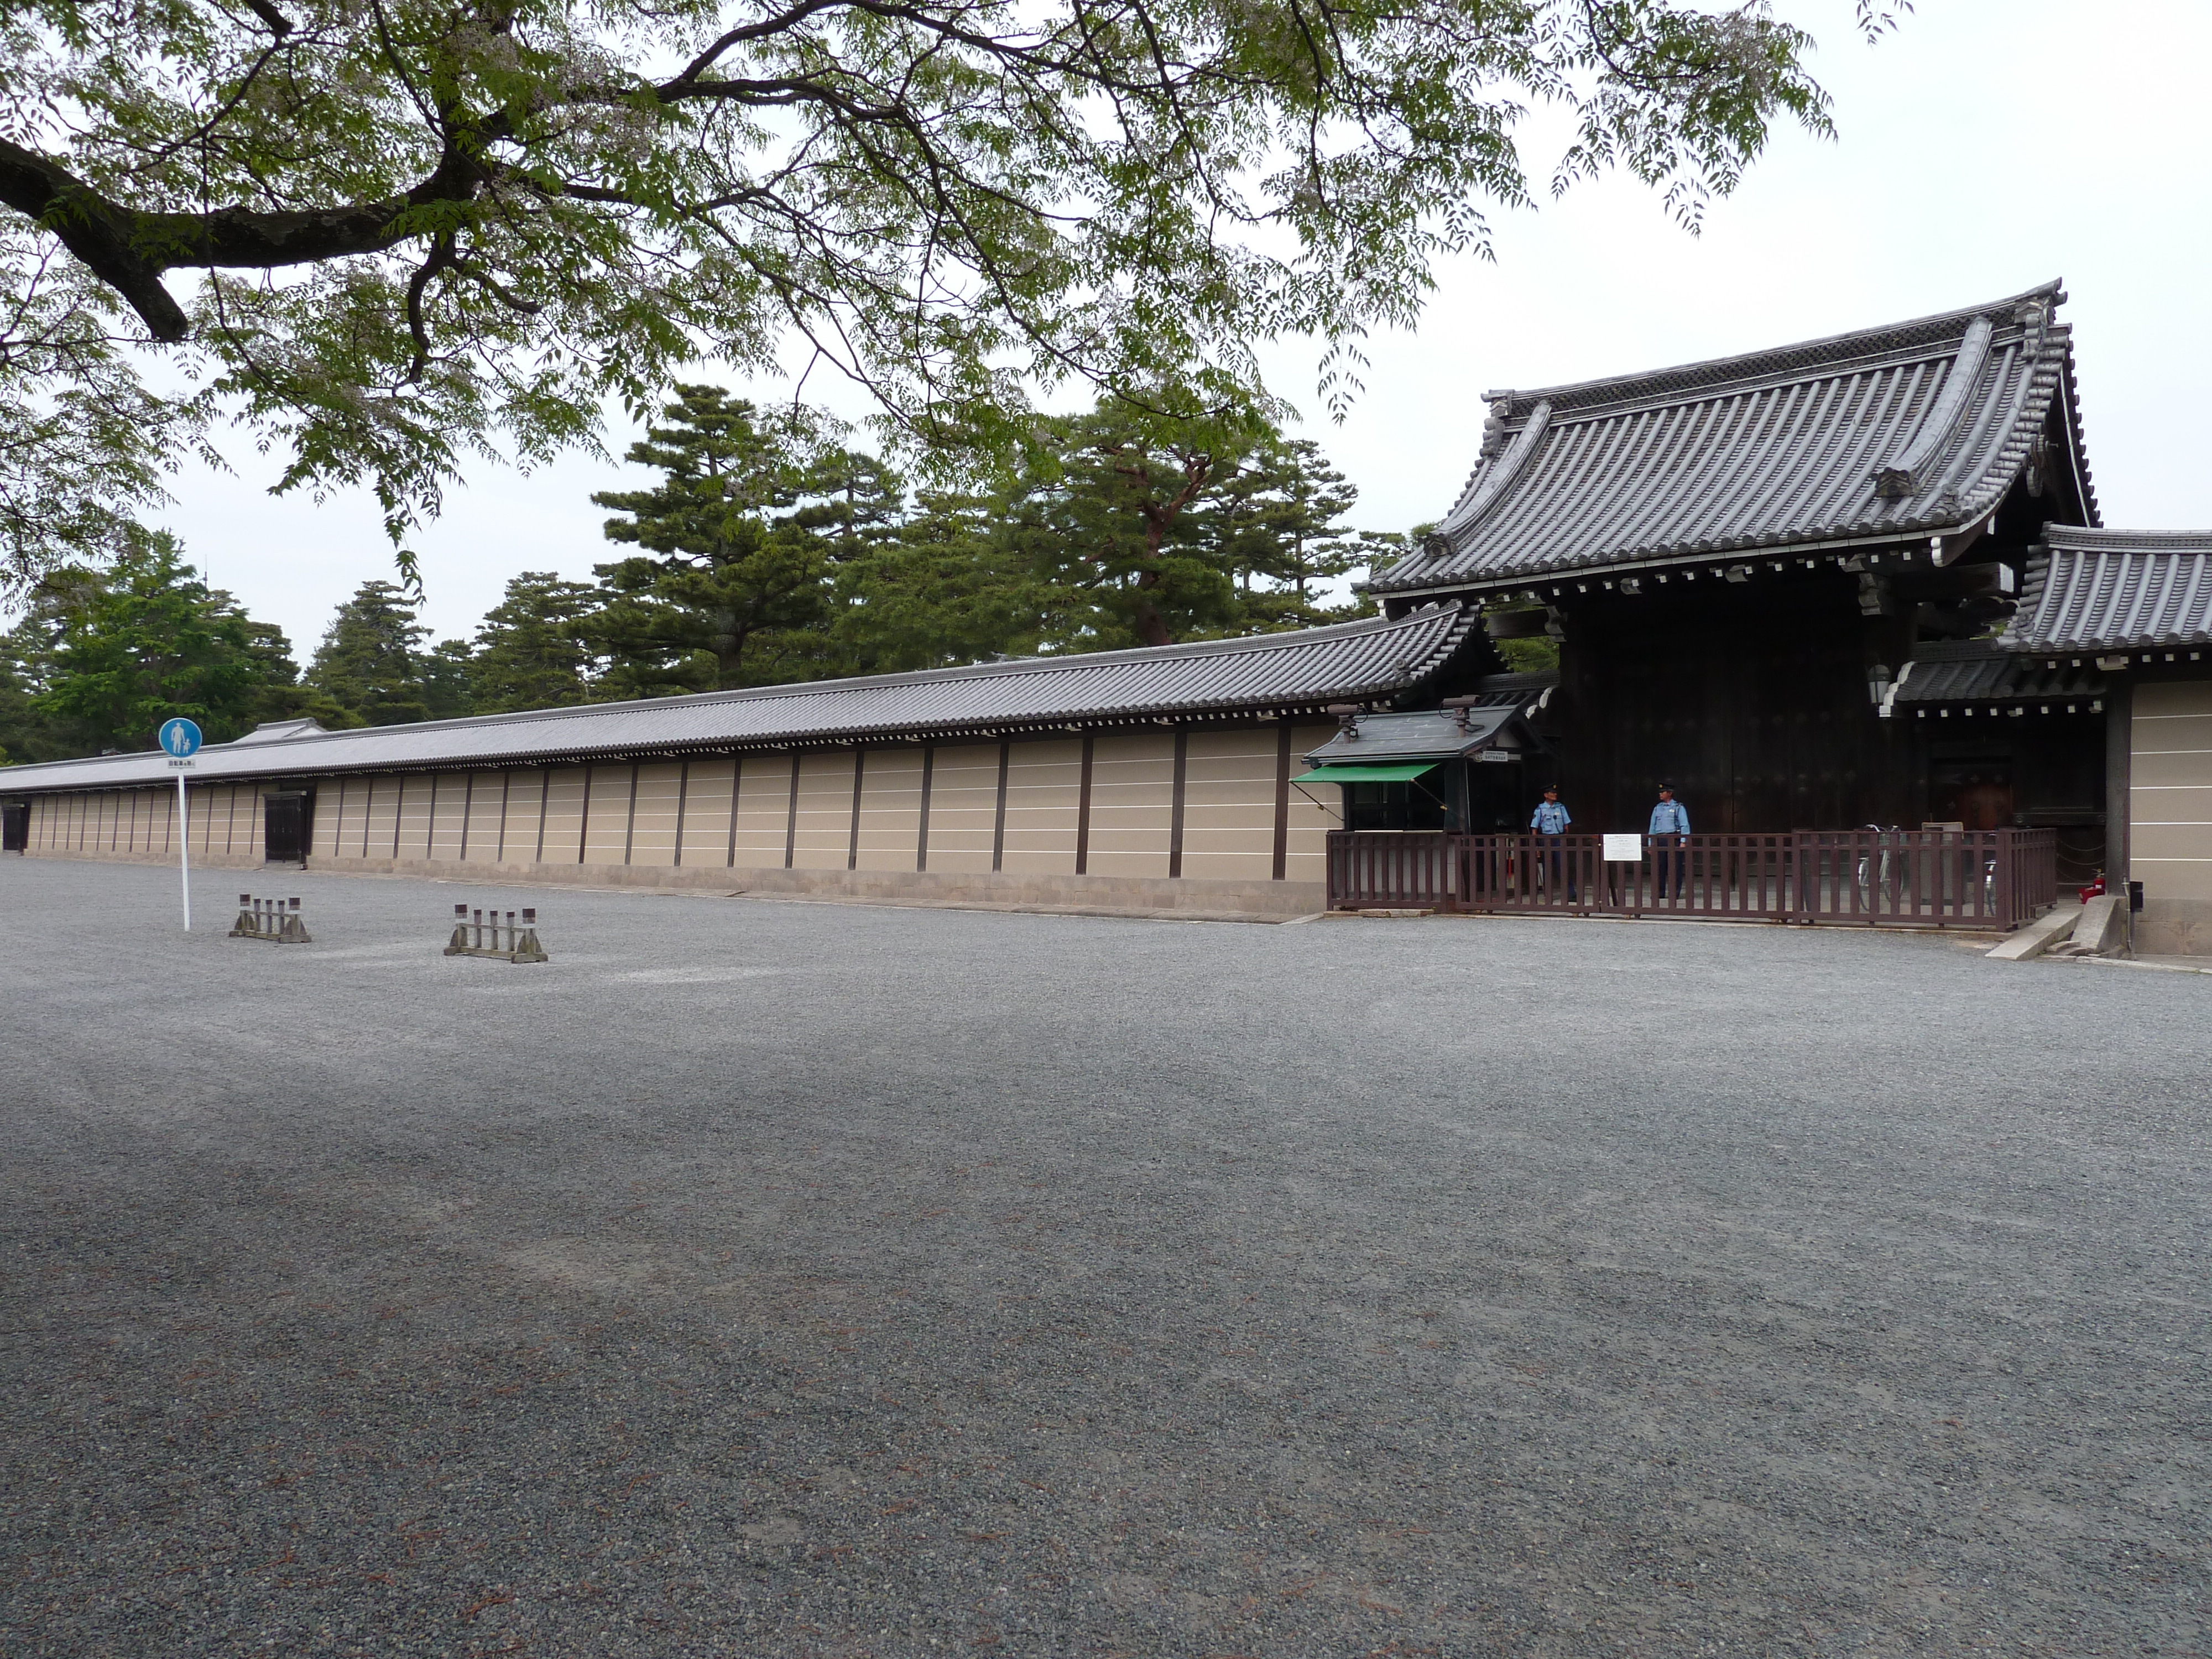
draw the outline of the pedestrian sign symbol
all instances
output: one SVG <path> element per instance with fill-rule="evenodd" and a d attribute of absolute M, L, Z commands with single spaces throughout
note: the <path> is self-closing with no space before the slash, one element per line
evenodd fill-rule
<path fill-rule="evenodd" d="M 185 717 L 173 717 L 163 722 L 157 732 L 157 743 L 168 757 L 168 767 L 176 771 L 178 793 L 176 823 L 185 830 L 178 837 L 184 930 L 191 932 L 191 915 L 188 852 L 191 819 L 188 808 L 186 772 L 195 766 L 194 757 L 202 745 L 203 735 L 197 723 Z"/>

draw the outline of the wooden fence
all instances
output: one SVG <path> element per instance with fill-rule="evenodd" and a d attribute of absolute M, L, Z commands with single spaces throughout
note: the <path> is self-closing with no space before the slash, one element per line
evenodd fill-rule
<path fill-rule="evenodd" d="M 2057 901 L 2056 838 L 2053 830 L 2007 829 L 1988 831 L 1809 830 L 1641 838 L 1636 861 L 1607 861 L 1601 836 L 1334 831 L 1328 837 L 1329 902 L 1335 908 L 1418 908 L 1456 911 L 1671 915 L 1800 922 L 2008 930 L 2039 915 Z"/>

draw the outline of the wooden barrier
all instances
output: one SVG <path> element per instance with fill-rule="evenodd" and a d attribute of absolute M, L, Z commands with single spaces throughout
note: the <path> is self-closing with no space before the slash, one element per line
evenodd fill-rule
<path fill-rule="evenodd" d="M 1985 831 L 1867 830 L 1728 833 L 1641 838 L 1635 861 L 1607 861 L 1602 836 L 1334 831 L 1328 837 L 1329 903 L 1334 908 L 1424 908 L 1457 911 L 1648 915 L 2008 931 L 2046 911 L 2056 900 L 2056 836 L 2053 830 L 2008 829 Z"/>

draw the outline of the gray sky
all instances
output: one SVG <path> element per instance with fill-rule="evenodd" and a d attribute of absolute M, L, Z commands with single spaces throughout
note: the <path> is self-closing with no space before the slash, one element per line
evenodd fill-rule
<path fill-rule="evenodd" d="M 1366 392 L 1341 427 L 1317 414 L 1310 347 L 1281 345 L 1268 356 L 1276 390 L 1312 414 L 1306 428 L 1360 489 L 1359 526 L 1395 531 L 1440 515 L 1464 482 L 1480 440 L 1482 391 L 1634 372 L 1955 308 L 2064 277 L 2075 333 L 2087 447 L 2106 523 L 2144 527 L 2211 526 L 2212 331 L 2197 326 L 2212 240 L 2212 109 L 2194 81 L 2212 54 L 2212 9 L 2198 0 L 1927 0 L 1898 33 L 1869 51 L 1850 30 L 1850 0 L 1787 0 L 1776 7 L 1822 39 L 1814 70 L 1835 95 L 1839 137 L 1830 144 L 1786 133 L 1695 239 L 1672 226 L 1650 193 L 1613 179 L 1534 211 L 1494 214 L 1498 261 L 1446 266 L 1419 332 L 1372 340 Z M 233 434 L 234 477 L 195 470 L 177 480 L 166 521 L 215 581 L 291 635 L 304 662 L 337 604 L 364 579 L 390 574 L 390 550 L 366 495 L 276 500 L 264 492 L 277 469 Z M 418 535 L 431 628 L 441 637 L 469 634 L 515 571 L 549 568 L 580 580 L 610 554 L 592 490 L 641 484 L 646 473 L 574 456 L 532 476 L 480 465 L 435 525 Z M 1526 155 L 1539 172 L 1548 157 L 1533 134 Z"/>

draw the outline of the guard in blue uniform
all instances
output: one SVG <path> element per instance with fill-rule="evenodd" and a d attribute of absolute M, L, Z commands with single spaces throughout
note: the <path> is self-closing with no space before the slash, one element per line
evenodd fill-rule
<path fill-rule="evenodd" d="M 1571 815 L 1560 800 L 1557 785 L 1546 787 L 1542 800 L 1535 808 L 1530 822 L 1530 830 L 1538 836 L 1552 838 L 1548 859 L 1550 882 L 1554 890 L 1558 889 L 1563 868 L 1559 839 L 1572 823 Z M 1571 880 L 1567 890 L 1571 902 L 1577 896 Z M 1539 854 L 1539 868 L 1542 867 L 1542 854 Z"/>
<path fill-rule="evenodd" d="M 1670 785 L 1661 784 L 1657 801 L 1650 815 L 1648 832 L 1658 896 L 1664 899 L 1668 894 L 1671 872 L 1678 895 L 1687 884 L 1686 855 L 1679 849 L 1692 830 L 1686 810 L 1674 797 Z"/>

